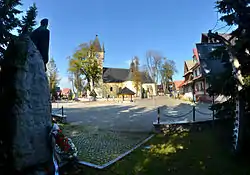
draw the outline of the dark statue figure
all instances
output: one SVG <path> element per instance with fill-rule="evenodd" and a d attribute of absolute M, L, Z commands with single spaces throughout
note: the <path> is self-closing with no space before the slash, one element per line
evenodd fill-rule
<path fill-rule="evenodd" d="M 31 33 L 31 39 L 36 46 L 38 50 L 39 50 L 44 62 L 45 70 L 45 71 L 47 70 L 46 65 L 48 63 L 49 57 L 49 49 L 50 31 L 47 29 L 48 25 L 48 19 L 42 19 L 40 23 L 40 27 L 39 27 Z"/>

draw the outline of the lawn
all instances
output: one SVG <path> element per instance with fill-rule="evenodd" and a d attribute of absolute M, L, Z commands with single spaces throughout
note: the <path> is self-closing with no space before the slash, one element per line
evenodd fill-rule
<path fill-rule="evenodd" d="M 72 175 L 76 174 L 95 175 L 166 175 L 181 175 L 186 174 L 201 175 L 241 175 L 250 174 L 250 165 L 239 160 L 231 154 L 229 144 L 229 131 L 225 124 L 220 122 L 213 127 L 211 125 L 203 124 L 198 127 L 194 125 L 191 127 L 185 127 L 185 129 L 179 130 L 166 131 L 165 134 L 158 134 L 143 146 L 139 148 L 126 157 L 107 168 L 103 170 L 97 170 L 84 166 L 79 166 L 78 170 L 69 167 L 65 167 L 62 169 L 63 173 Z M 144 147 L 149 145 L 152 146 L 148 149 Z"/>

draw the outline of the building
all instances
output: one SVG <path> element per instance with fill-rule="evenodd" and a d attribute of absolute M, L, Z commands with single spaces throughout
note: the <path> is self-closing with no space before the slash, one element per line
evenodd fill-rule
<path fill-rule="evenodd" d="M 209 85 L 206 80 L 206 75 L 207 77 L 208 73 L 218 74 L 224 71 L 223 65 L 219 59 L 209 59 L 211 58 L 209 54 L 210 54 L 212 50 L 216 48 L 219 43 L 218 42 L 218 41 L 211 40 L 209 39 L 207 34 L 206 33 L 202 33 L 201 38 L 201 42 L 196 44 L 196 48 L 193 49 L 193 58 L 192 60 L 188 60 L 184 62 L 184 82 L 181 88 L 183 89 L 183 93 L 185 98 L 192 99 L 194 94 L 196 101 L 210 102 L 213 100 L 212 99 L 207 92 L 207 87 L 208 89 Z M 229 39 L 230 35 L 226 34 L 222 34 L 223 38 Z"/>
<path fill-rule="evenodd" d="M 182 91 L 181 87 L 183 86 L 184 82 L 184 80 L 175 80 L 177 81 L 173 81 L 173 87 L 174 91 L 177 91 L 175 92 L 180 93 L 181 89 Z"/>
<path fill-rule="evenodd" d="M 98 87 L 94 88 L 98 98 L 116 97 L 118 92 L 122 89 L 126 87 L 130 90 L 137 94 L 136 95 L 136 96 L 147 97 L 151 95 L 156 95 L 156 86 L 151 77 L 145 73 L 144 72 L 140 72 L 141 82 L 139 89 L 136 90 L 135 86 L 135 82 L 133 81 L 132 74 L 132 69 L 130 68 L 125 69 L 123 68 L 119 68 L 103 67 L 105 55 L 105 52 L 104 45 L 101 47 L 99 40 L 97 34 L 93 44 L 97 52 L 96 57 L 98 60 L 99 64 L 102 69 L 102 77 L 100 80 Z M 136 60 L 132 60 L 133 63 Z"/>
<path fill-rule="evenodd" d="M 139 72 L 141 79 L 141 84 L 137 90 L 136 90 L 135 86 L 135 82 L 133 81 L 132 74 L 132 70 L 131 68 L 127 69 L 121 68 L 116 68 L 104 67 L 103 70 L 103 97 L 116 97 L 118 92 L 122 89 L 126 87 L 130 90 L 134 92 L 137 96 L 144 97 L 148 97 L 152 95 L 156 95 L 156 86 L 151 77 L 147 75 L 147 74 L 143 72 Z"/>

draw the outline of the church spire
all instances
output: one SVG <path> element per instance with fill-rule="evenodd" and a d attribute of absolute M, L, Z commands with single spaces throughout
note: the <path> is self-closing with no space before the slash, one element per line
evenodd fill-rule
<path fill-rule="evenodd" d="M 104 52 L 105 54 L 105 50 L 104 43 L 102 45 L 102 52 Z"/>
<path fill-rule="evenodd" d="M 98 35 L 96 35 L 96 37 L 93 43 L 93 45 L 94 47 L 97 52 L 102 52 L 102 50 L 98 37 Z"/>

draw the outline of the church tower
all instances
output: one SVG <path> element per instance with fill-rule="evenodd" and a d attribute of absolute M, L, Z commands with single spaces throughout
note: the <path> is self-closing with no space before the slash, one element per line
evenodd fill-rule
<path fill-rule="evenodd" d="M 104 44 L 101 46 L 98 36 L 97 34 L 96 37 L 92 44 L 93 44 L 96 54 L 96 57 L 98 61 L 98 63 L 101 69 L 101 71 L 103 71 L 103 67 L 105 55 L 105 51 Z M 97 87 L 96 86 L 95 91 L 97 95 L 97 97 L 103 97 L 103 88 L 102 83 L 103 85 L 103 79 L 101 75 L 101 78 L 99 82 L 99 87 Z"/>
<path fill-rule="evenodd" d="M 104 43 L 102 47 L 101 45 L 97 34 L 96 37 L 94 41 L 93 42 L 93 43 L 95 50 L 97 53 L 96 52 L 96 57 L 98 60 L 100 67 L 103 68 L 104 59 L 105 55 L 105 52 Z"/>

